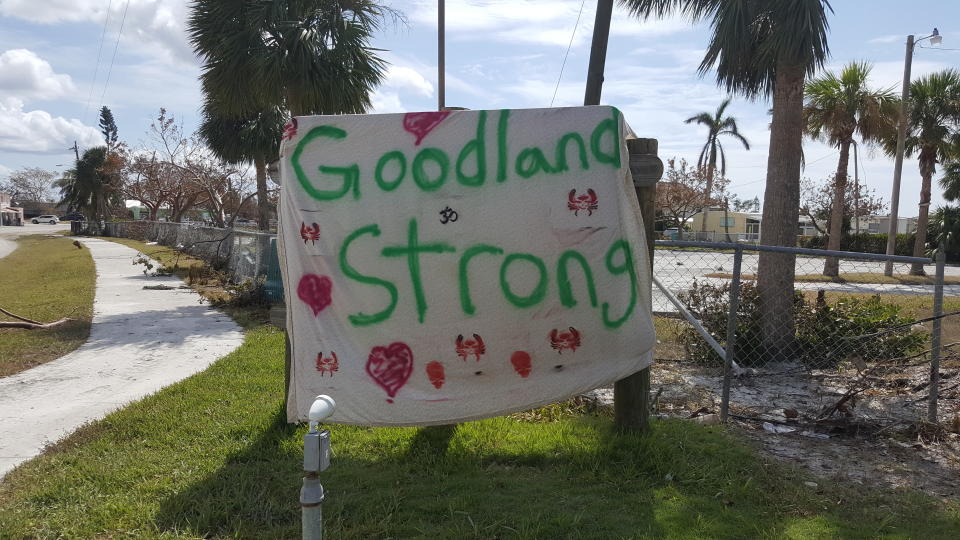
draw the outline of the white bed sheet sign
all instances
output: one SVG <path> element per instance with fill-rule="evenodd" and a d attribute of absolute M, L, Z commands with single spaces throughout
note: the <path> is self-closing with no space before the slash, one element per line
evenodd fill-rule
<path fill-rule="evenodd" d="M 281 153 L 280 248 L 292 358 L 288 420 L 304 421 L 314 396 L 328 393 L 339 405 L 329 422 L 368 425 L 418 425 L 445 424 L 499 415 L 554 402 L 624 377 L 650 365 L 655 341 L 650 304 L 650 274 L 641 217 L 629 171 L 625 135 L 628 129 L 618 109 L 606 106 L 564 108 L 298 117 L 285 128 Z"/>

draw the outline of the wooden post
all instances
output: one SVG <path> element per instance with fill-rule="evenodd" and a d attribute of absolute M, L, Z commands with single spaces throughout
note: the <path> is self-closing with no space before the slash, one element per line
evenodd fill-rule
<path fill-rule="evenodd" d="M 663 174 L 663 163 L 657 156 L 657 139 L 629 139 L 627 143 L 631 170 L 645 230 L 651 273 L 653 268 L 654 246 L 654 205 L 656 189 L 656 183 Z M 616 382 L 614 386 L 614 401 L 615 423 L 619 429 L 631 431 L 646 431 L 649 427 L 650 370 L 647 368 Z"/>

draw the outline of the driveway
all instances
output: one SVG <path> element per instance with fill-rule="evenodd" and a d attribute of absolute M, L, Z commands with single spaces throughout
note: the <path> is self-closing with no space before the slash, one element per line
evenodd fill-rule
<path fill-rule="evenodd" d="M 40 453 L 46 445 L 66 436 L 85 423 L 101 418 L 109 412 L 205 369 L 217 359 L 234 350 L 243 340 L 243 332 L 227 315 L 199 303 L 199 296 L 191 290 L 177 288 L 184 283 L 174 277 L 146 277 L 141 267 L 130 264 L 138 251 L 113 242 L 89 238 L 80 238 L 95 260 L 97 275 L 94 315 L 89 340 L 78 349 L 58 359 L 15 375 L 0 378 L 0 477 L 22 462 Z M 148 286 L 167 286 L 166 290 L 147 289 Z M 26 235 L 36 231 L 28 225 Z"/>

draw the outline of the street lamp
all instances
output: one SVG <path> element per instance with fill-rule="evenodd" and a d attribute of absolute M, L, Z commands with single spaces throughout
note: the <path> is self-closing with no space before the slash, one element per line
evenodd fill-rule
<path fill-rule="evenodd" d="M 906 130 L 908 120 L 909 104 L 909 96 L 912 60 L 915 44 L 929 38 L 931 43 L 935 45 L 942 43 L 942 37 L 937 28 L 934 28 L 932 34 L 915 40 L 914 34 L 907 37 L 904 72 L 902 88 L 900 119 L 898 129 L 895 163 L 890 212 L 890 219 L 886 250 L 886 255 L 893 255 L 895 251 L 896 239 L 898 224 L 898 211 Z M 884 274 L 892 277 L 893 269 L 893 261 L 886 261 Z"/>

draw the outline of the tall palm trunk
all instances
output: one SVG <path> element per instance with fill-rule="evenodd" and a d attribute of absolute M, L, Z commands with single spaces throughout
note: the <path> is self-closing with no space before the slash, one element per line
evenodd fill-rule
<path fill-rule="evenodd" d="M 833 198 L 830 222 L 828 244 L 827 250 L 839 251 L 841 247 L 847 179 L 847 173 L 851 140 L 845 138 L 840 145 L 840 154 L 838 168 L 835 177 Z M 823 272 L 825 276 L 835 277 L 839 276 L 839 259 L 835 257 L 828 257 L 825 261 Z"/>
<path fill-rule="evenodd" d="M 709 164 L 707 168 L 707 172 L 706 185 L 704 195 L 704 206 L 701 213 L 703 213 L 701 227 L 701 233 L 706 232 L 707 222 L 713 185 L 714 174 L 716 166 L 716 151 L 715 147 L 711 149 Z"/>
<path fill-rule="evenodd" d="M 782 62 L 777 68 L 773 98 L 773 107 L 761 233 L 761 244 L 795 247 L 799 221 L 800 178 L 803 129 L 803 98 L 805 71 L 803 65 L 786 65 Z M 763 343 L 770 359 L 774 359 L 781 353 L 789 353 L 792 348 L 795 330 L 793 312 L 795 265 L 795 255 L 761 251 L 759 255 L 757 286 L 760 302 Z"/>
<path fill-rule="evenodd" d="M 932 177 L 935 172 L 935 156 L 933 152 L 923 149 L 920 155 L 920 169 L 922 180 L 919 207 L 919 213 L 917 221 L 913 253 L 914 257 L 924 257 L 926 253 L 926 240 L 929 217 L 929 208 L 931 200 L 931 189 Z M 910 271 L 910 275 L 925 275 L 923 263 L 912 263 Z"/>
<path fill-rule="evenodd" d="M 259 230 L 264 231 L 269 231 L 270 207 L 267 190 L 267 167 L 265 159 L 262 155 L 258 155 L 254 160 L 256 174 L 258 222 Z"/>

